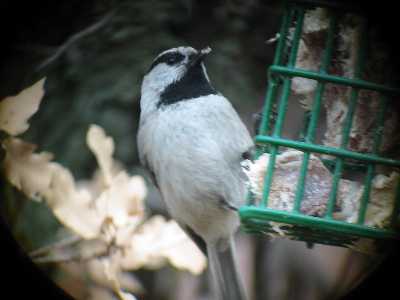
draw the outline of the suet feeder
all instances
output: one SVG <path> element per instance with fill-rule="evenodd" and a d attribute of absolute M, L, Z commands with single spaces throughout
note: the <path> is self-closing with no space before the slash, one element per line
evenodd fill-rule
<path fill-rule="evenodd" d="M 399 121 L 393 106 L 400 94 L 400 89 L 388 85 L 387 81 L 377 82 L 370 80 L 365 74 L 368 57 L 367 49 L 371 32 L 366 18 L 356 12 L 346 11 L 346 7 L 327 1 L 287 1 L 285 8 L 273 63 L 268 70 L 268 85 L 259 133 L 254 137 L 259 149 L 255 159 L 267 155 L 268 159 L 262 179 L 262 191 L 257 200 L 251 188 L 247 204 L 240 209 L 242 228 L 248 232 L 284 235 L 295 240 L 350 247 L 361 238 L 386 241 L 400 237 L 395 228 L 400 208 L 400 186 L 398 172 L 400 161 L 384 149 L 393 136 L 393 124 Z M 311 84 L 307 109 L 303 109 L 303 130 L 296 138 L 283 136 L 284 125 L 288 123 L 288 105 L 295 100 L 296 88 L 303 83 Z M 379 205 L 374 204 L 374 213 L 370 207 L 373 200 L 379 202 L 380 194 L 374 190 L 380 178 L 395 180 L 395 187 L 386 196 L 390 198 L 390 215 L 378 225 L 368 221 L 369 214 L 380 214 Z M 279 192 L 273 183 L 279 184 L 278 172 L 284 172 L 278 166 L 280 156 L 290 151 L 301 154 L 296 175 L 292 179 L 293 190 L 288 192 L 288 184 Z M 325 178 L 324 188 L 329 188 L 329 192 L 320 192 L 318 203 L 323 207 L 316 213 L 308 212 L 304 205 L 313 188 L 319 190 L 317 174 L 312 174 L 314 166 L 317 171 L 326 170 L 328 174 Z M 314 41 L 321 49 L 316 68 L 311 68 L 300 60 L 313 54 L 304 50 L 305 30 L 313 31 L 312 26 L 316 27 Z M 339 198 L 350 196 L 345 187 L 346 183 L 358 186 L 358 195 L 351 198 L 355 211 L 352 218 L 337 217 Z M 324 16 L 321 24 L 307 23 L 307 16 L 317 9 L 322 10 Z M 289 206 L 279 210 L 276 205 L 271 205 L 272 197 L 278 202 L 291 197 Z M 369 109 L 368 120 L 362 121 L 361 108 L 366 102 Z M 338 57 L 346 46 L 346 42 L 351 43 L 342 63 Z M 343 21 L 347 13 L 354 13 L 358 21 Z M 316 132 L 322 127 L 326 127 L 324 137 L 318 141 Z M 358 127 L 363 121 L 368 122 L 368 129 L 361 133 Z M 346 25 L 342 22 L 352 23 L 352 32 L 345 36 Z M 341 111 L 335 121 L 332 114 L 339 104 Z M 338 63 L 346 70 L 337 71 Z M 389 115 L 398 121 L 388 121 Z M 360 181 L 356 184 L 355 176 Z M 348 62 L 354 58 L 353 64 Z M 373 196 L 379 198 L 371 200 Z"/>

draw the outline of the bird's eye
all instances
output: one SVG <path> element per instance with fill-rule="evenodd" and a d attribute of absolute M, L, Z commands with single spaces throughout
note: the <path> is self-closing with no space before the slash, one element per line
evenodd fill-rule
<path fill-rule="evenodd" d="M 174 56 L 169 58 L 168 57 L 167 63 L 170 64 L 175 64 L 177 62 L 177 58 Z"/>
<path fill-rule="evenodd" d="M 166 58 L 166 63 L 169 65 L 173 65 L 178 63 L 184 60 L 184 55 L 180 53 L 176 52 L 177 53 L 170 53 Z"/>
<path fill-rule="evenodd" d="M 153 62 L 148 72 L 149 72 L 156 66 L 162 63 L 165 63 L 172 66 L 173 65 L 177 64 L 185 59 L 185 56 L 182 54 L 178 52 L 169 52 L 159 57 L 154 61 Z"/>

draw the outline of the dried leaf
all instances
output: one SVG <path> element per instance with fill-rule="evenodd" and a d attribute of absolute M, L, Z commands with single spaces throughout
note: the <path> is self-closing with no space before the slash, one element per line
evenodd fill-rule
<path fill-rule="evenodd" d="M 76 184 L 78 188 L 83 188 L 89 191 L 91 194 L 93 198 L 97 198 L 104 190 L 104 188 L 108 187 L 108 184 L 105 183 L 104 177 L 100 169 L 96 169 L 94 173 L 91 178 L 79 180 Z M 116 177 L 120 172 L 124 170 L 124 166 L 119 162 L 115 160 L 113 162 L 113 166 L 111 171 L 112 177 Z"/>
<path fill-rule="evenodd" d="M 88 300 L 115 300 L 115 298 L 112 293 L 109 289 L 96 286 L 90 286 L 88 289 Z"/>
<path fill-rule="evenodd" d="M 199 274 L 206 268 L 206 259 L 202 253 L 177 224 L 173 221 L 166 221 L 162 216 L 154 216 L 145 223 L 141 227 L 132 238 L 130 248 L 125 249 L 121 258 L 121 266 L 125 269 L 129 270 L 136 269 L 143 267 L 152 268 L 158 268 L 164 265 L 168 262 L 177 268 L 190 271 L 195 274 Z"/>
<path fill-rule="evenodd" d="M 96 211 L 93 207 L 94 203 L 89 192 L 83 189 L 79 190 L 76 189 L 74 180 L 72 174 L 66 169 L 60 165 L 53 163 L 53 174 L 51 184 L 49 189 L 45 191 L 44 196 L 48 205 L 56 216 L 62 223 L 82 237 L 86 239 L 90 239 L 98 237 L 103 221 L 103 216 Z"/>
<path fill-rule="evenodd" d="M 144 216 L 144 209 L 143 200 L 146 195 L 146 187 L 143 179 L 138 176 L 130 177 L 126 172 L 121 171 L 114 177 L 115 172 L 112 168 L 113 164 L 112 155 L 114 145 L 112 139 L 107 137 L 102 129 L 97 126 L 92 126 L 88 133 L 88 143 L 95 154 L 104 176 L 108 176 L 108 184 L 102 187 L 102 191 L 98 197 L 94 199 L 94 194 L 82 184 L 78 190 L 71 172 L 58 164 L 51 161 L 52 155 L 48 153 L 34 153 L 36 146 L 15 138 L 8 139 L 2 144 L 6 151 L 5 166 L 5 173 L 10 182 L 30 197 L 37 197 L 44 198 L 55 215 L 62 223 L 85 239 L 98 238 L 102 233 L 102 238 L 109 241 L 113 240 L 118 236 L 120 242 L 129 238 L 126 230 L 118 228 L 129 225 L 129 231 L 139 224 Z M 105 219 L 109 223 L 104 224 Z"/>
<path fill-rule="evenodd" d="M 136 298 L 131 294 L 122 291 L 121 289 L 120 282 L 118 276 L 120 272 L 120 265 L 115 263 L 112 263 L 112 261 L 108 259 L 103 259 L 102 261 L 106 278 L 109 280 L 112 287 L 121 300 L 136 300 Z"/>
<path fill-rule="evenodd" d="M 202 252 L 198 248 L 180 227 L 177 223 L 173 221 L 169 221 L 165 227 L 164 232 L 165 236 L 170 240 L 165 241 L 165 246 L 162 252 L 165 257 L 169 260 L 170 264 L 179 269 L 184 269 L 189 271 L 196 275 L 201 274 L 204 270 L 206 266 L 206 259 Z"/>
<path fill-rule="evenodd" d="M 0 129 L 5 131 L 11 135 L 17 135 L 23 133 L 29 128 L 28 119 L 37 111 L 44 94 L 43 85 L 44 87 L 45 77 L 31 86 L 25 89 L 15 96 L 10 96 L 0 101 Z"/>
<path fill-rule="evenodd" d="M 117 293 L 121 300 L 137 300 L 137 298 L 132 295 L 132 294 L 124 292 L 120 290 L 118 290 Z"/>
<path fill-rule="evenodd" d="M 95 202 L 96 204 L 96 209 L 107 218 L 108 218 L 117 226 L 124 226 L 136 218 L 136 221 L 140 221 L 144 215 L 144 211 L 143 200 L 146 195 L 146 187 L 143 178 L 138 176 L 130 177 L 124 172 L 120 172 L 116 177 L 111 179 L 109 188 L 105 189 L 104 191 Z"/>
<path fill-rule="evenodd" d="M 163 217 L 154 217 L 143 224 L 145 214 L 143 200 L 146 196 L 146 187 L 143 178 L 136 176 L 129 176 L 123 169 L 117 173 L 112 156 L 114 147 L 113 140 L 107 136 L 100 127 L 94 125 L 88 131 L 87 140 L 90 148 L 96 156 L 103 177 L 101 182 L 98 176 L 94 176 L 91 182 L 80 183 L 78 187 L 70 171 L 59 164 L 51 161 L 51 155 L 47 153 L 33 153 L 35 146 L 14 138 L 3 143 L 7 153 L 8 173 L 10 181 L 25 192 L 42 197 L 58 219 L 68 228 L 85 240 L 77 246 L 50 252 L 49 257 L 56 255 L 64 259 L 89 259 L 93 262 L 86 267 L 96 283 L 110 288 L 122 299 L 135 299 L 133 295 L 122 291 L 121 288 L 136 293 L 142 292 L 143 288 L 132 276 L 122 270 L 144 267 L 160 267 L 168 262 L 178 268 L 185 269 L 199 275 L 205 268 L 206 258 L 175 222 L 171 221 L 167 222 Z M 38 185 L 35 181 L 42 176 L 46 176 L 45 182 Z M 102 260 L 92 259 L 101 255 Z M 101 272 L 97 269 L 101 265 Z"/>
<path fill-rule="evenodd" d="M 97 161 L 99 165 L 106 184 L 110 184 L 112 179 L 112 171 L 113 161 L 112 157 L 114 150 L 114 142 L 112 138 L 107 136 L 106 135 L 103 129 L 99 126 L 92 124 L 89 129 L 87 135 L 87 144 L 90 149 L 96 157 Z"/>
<path fill-rule="evenodd" d="M 47 152 L 37 153 L 33 153 L 36 148 L 35 145 L 25 142 L 17 138 L 9 138 L 3 141 L 3 147 L 6 151 L 4 166 L 5 175 L 8 181 L 30 198 L 36 198 L 43 194 L 49 187 L 51 181 L 52 171 L 52 167 L 50 162 L 52 158 L 52 154 Z"/>
<path fill-rule="evenodd" d="M 104 241 L 100 239 L 92 239 L 88 240 L 81 240 L 81 241 L 78 245 L 78 250 L 82 259 L 90 259 L 96 257 L 107 255 L 109 245 Z"/>
<path fill-rule="evenodd" d="M 66 169 L 55 162 L 51 162 L 52 154 L 46 152 L 38 153 L 34 153 L 36 146 L 25 142 L 17 138 L 9 138 L 2 143 L 6 151 L 6 155 L 4 165 L 6 178 L 16 187 L 29 197 L 34 198 L 44 199 L 55 215 L 62 223 L 84 238 L 88 239 L 96 237 L 100 231 L 100 227 L 103 221 L 102 216 L 94 209 L 90 193 L 83 189 L 77 190 L 72 174 Z"/>
<path fill-rule="evenodd" d="M 132 273 L 125 272 L 121 271 L 119 264 L 118 258 L 109 257 L 102 259 L 92 259 L 87 262 L 87 271 L 89 275 L 91 280 L 97 285 L 108 288 L 114 290 L 116 286 L 117 288 L 121 288 L 132 293 L 140 294 L 144 292 L 144 287 Z M 117 285 L 115 281 L 118 281 Z"/>

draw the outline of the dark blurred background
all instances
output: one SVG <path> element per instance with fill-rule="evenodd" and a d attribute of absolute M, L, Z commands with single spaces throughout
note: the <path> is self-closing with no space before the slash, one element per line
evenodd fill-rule
<path fill-rule="evenodd" d="M 1 20 L 0 99 L 18 92 L 46 75 L 46 93 L 38 113 L 31 120 L 31 127 L 22 137 L 38 145 L 39 149 L 54 153 L 57 161 L 69 168 L 77 179 L 90 177 L 96 166 L 95 159 L 86 147 L 85 136 L 90 123 L 100 124 L 116 143 L 115 157 L 122 162 L 130 173 L 145 174 L 138 164 L 136 144 L 141 80 L 154 57 L 163 50 L 182 45 L 197 47 L 210 46 L 213 50 L 206 63 L 209 75 L 215 87 L 231 100 L 250 130 L 253 128 L 253 114 L 261 109 L 267 84 L 267 68 L 272 62 L 274 44 L 265 43 L 278 32 L 283 1 L 240 0 L 218 1 L 174 0 L 168 1 L 155 0 L 141 1 L 71 0 L 67 1 L 3 1 L 0 5 Z M 340 290 L 345 272 L 340 268 L 353 258 L 355 271 L 363 256 L 356 254 L 349 255 L 345 250 L 331 247 L 316 247 L 311 251 L 304 243 L 283 241 L 272 244 L 264 238 L 242 236 L 239 240 L 242 264 L 247 266 L 245 275 L 256 299 L 328 299 L 332 286 Z M 60 225 L 43 205 L 30 201 L 25 201 L 21 195 L 13 192 L 13 199 L 3 199 L 2 212 L 14 235 L 26 251 L 30 251 L 53 241 Z M 179 299 L 171 290 L 171 283 L 177 291 L 180 285 L 175 282 L 207 282 L 206 278 L 180 280 L 177 272 L 167 268 L 158 272 L 144 271 L 137 272 L 148 292 L 143 299 Z M 165 213 L 156 193 L 150 193 L 149 211 Z M 51 275 L 54 269 L 47 265 L 44 269 Z M 201 293 L 198 299 L 208 299 Z"/>

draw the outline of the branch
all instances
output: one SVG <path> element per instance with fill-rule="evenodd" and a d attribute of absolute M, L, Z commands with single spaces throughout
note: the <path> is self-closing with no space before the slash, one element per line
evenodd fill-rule
<path fill-rule="evenodd" d="M 78 253 L 74 253 L 76 254 L 66 254 L 52 255 L 48 256 L 40 257 L 33 259 L 34 262 L 38 264 L 54 263 L 58 263 L 75 261 L 82 260 L 82 258 L 80 254 Z"/>
<path fill-rule="evenodd" d="M 106 24 L 115 14 L 117 10 L 118 9 L 114 9 L 114 10 L 107 14 L 101 19 L 88 27 L 85 29 L 72 35 L 68 40 L 57 49 L 54 54 L 41 63 L 36 69 L 37 72 L 41 70 L 53 62 L 61 56 L 69 47 L 80 39 L 91 34 L 95 32 Z"/>
<path fill-rule="evenodd" d="M 113 248 L 110 248 L 110 245 L 106 245 L 104 244 L 100 247 L 91 247 L 90 251 L 82 251 L 82 243 L 88 242 L 90 243 L 96 240 L 84 240 L 79 237 L 73 236 L 51 245 L 43 247 L 30 253 L 30 256 L 35 263 L 45 264 L 46 263 L 57 263 L 75 261 L 86 261 L 96 257 L 109 256 Z M 81 241 L 80 247 L 76 248 L 68 246 L 72 246 Z M 90 244 L 86 245 L 90 247 Z"/>
<path fill-rule="evenodd" d="M 57 263 L 77 261 L 84 262 L 82 261 L 87 261 L 93 258 L 107 256 L 108 254 L 107 249 L 106 249 L 98 251 L 94 251 L 88 254 L 84 254 L 79 251 L 67 251 L 56 253 L 50 254 L 46 256 L 39 257 L 33 258 L 33 262 L 40 264 L 53 263 Z"/>
<path fill-rule="evenodd" d="M 29 253 L 29 256 L 34 259 L 47 253 L 61 248 L 75 244 L 82 240 L 82 238 L 78 236 L 70 236 L 53 244 L 47 245 L 33 251 Z"/>

